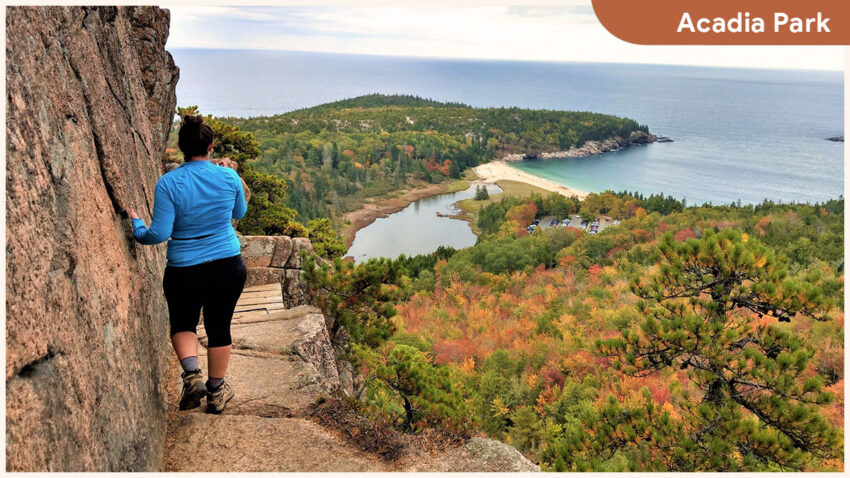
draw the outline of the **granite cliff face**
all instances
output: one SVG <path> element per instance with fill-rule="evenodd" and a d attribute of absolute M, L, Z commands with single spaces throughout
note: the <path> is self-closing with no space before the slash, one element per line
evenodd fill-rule
<path fill-rule="evenodd" d="M 162 173 L 162 158 L 174 108 L 178 70 L 164 47 L 169 30 L 169 12 L 154 7 L 11 7 L 7 9 L 7 302 L 6 357 L 7 469 L 11 471 L 159 470 L 165 423 L 165 374 L 168 356 L 166 306 L 161 290 L 165 246 L 145 247 L 134 244 L 123 211 L 133 206 L 144 217 L 150 218 L 155 184 Z"/>

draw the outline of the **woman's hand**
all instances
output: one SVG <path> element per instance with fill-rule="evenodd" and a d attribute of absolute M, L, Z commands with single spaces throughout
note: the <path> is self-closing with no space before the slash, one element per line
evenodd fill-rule
<path fill-rule="evenodd" d="M 224 158 L 216 159 L 212 160 L 213 163 L 219 166 L 228 167 L 232 169 L 237 170 L 238 166 L 236 162 L 230 159 L 231 158 Z"/>
<path fill-rule="evenodd" d="M 139 219 L 139 218 L 134 209 L 129 209 L 128 208 L 127 213 L 130 219 Z"/>

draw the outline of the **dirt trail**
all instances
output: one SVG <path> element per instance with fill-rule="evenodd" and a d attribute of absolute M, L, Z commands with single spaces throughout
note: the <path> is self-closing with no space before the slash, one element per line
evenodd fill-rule
<path fill-rule="evenodd" d="M 354 438 L 358 434 L 340 427 L 324 426 L 311 412 L 316 401 L 341 385 L 340 375 L 322 313 L 316 308 L 304 305 L 287 309 L 278 308 L 283 301 L 278 284 L 245 288 L 232 323 L 233 350 L 227 378 L 235 390 L 235 396 L 222 415 L 205 414 L 203 407 L 189 411 L 177 411 L 181 383 L 178 375 L 169 383 L 168 427 L 163 462 L 163 471 L 199 472 L 424 471 L 535 471 L 540 470 L 512 447 L 500 442 L 478 437 L 464 442 L 432 447 L 419 443 L 420 438 L 405 434 L 401 439 L 405 443 L 393 459 L 372 451 Z M 201 369 L 207 371 L 206 335 L 202 326 L 198 330 L 200 346 L 199 355 Z"/>
<path fill-rule="evenodd" d="M 187 412 L 177 412 L 176 405 L 181 383 L 179 379 L 173 380 L 164 461 L 164 471 L 242 471 L 246 472 L 325 471 L 384 471 L 387 467 L 378 457 L 362 452 L 353 444 L 341 439 L 335 431 L 324 428 L 304 417 L 307 407 L 325 392 L 329 384 L 321 368 L 335 366 L 326 362 L 318 355 L 304 353 L 305 347 L 330 346 L 325 329 L 324 318 L 316 309 L 302 306 L 277 312 L 241 316 L 234 319 L 232 330 L 234 345 L 228 376 L 236 395 L 221 416 L 206 414 L 203 407 Z M 204 332 L 202 326 L 199 330 L 201 369 L 207 370 Z"/>

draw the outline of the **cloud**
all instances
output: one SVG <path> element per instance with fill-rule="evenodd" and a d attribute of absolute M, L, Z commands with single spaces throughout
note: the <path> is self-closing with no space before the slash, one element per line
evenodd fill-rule
<path fill-rule="evenodd" d="M 639 46 L 625 43 L 609 34 L 597 20 L 588 0 L 570 0 L 565 6 L 391 6 L 369 7 L 364 6 L 210 7 L 172 7 L 172 25 L 168 48 L 192 47 L 196 48 L 267 49 L 383 55 L 550 61 L 594 61 L 756 67 L 839 69 L 843 68 L 842 47 L 709 47 Z"/>

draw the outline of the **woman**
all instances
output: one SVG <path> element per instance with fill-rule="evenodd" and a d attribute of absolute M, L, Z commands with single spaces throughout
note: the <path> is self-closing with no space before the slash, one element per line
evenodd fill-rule
<path fill-rule="evenodd" d="M 135 239 L 142 244 L 153 245 L 168 240 L 167 261 L 163 281 L 164 294 L 168 305 L 171 341 L 183 369 L 183 385 L 179 409 L 184 410 L 198 407 L 205 395 L 208 413 L 221 413 L 234 395 L 232 388 L 224 379 L 231 353 L 230 324 L 235 306 L 244 286 L 247 270 L 240 254 L 240 243 L 231 224 L 231 219 L 241 219 L 247 210 L 241 179 L 233 169 L 216 165 L 209 159 L 213 145 L 213 131 L 200 116 L 186 115 L 179 131 L 178 144 L 185 157 L 184 164 L 161 177 L 156 186 L 152 221 L 149 229 L 133 210 L 127 211 L 132 220 Z M 202 308 L 204 317 L 204 326 L 207 336 L 208 380 L 204 383 L 198 360 L 198 342 L 196 330 Z"/>

